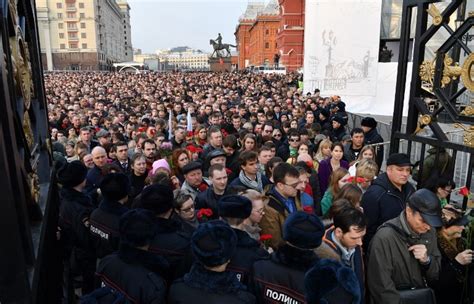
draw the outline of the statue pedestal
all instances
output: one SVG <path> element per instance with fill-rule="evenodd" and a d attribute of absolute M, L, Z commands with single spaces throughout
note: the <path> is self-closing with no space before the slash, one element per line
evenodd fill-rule
<path fill-rule="evenodd" d="M 218 58 L 214 57 L 210 57 L 209 59 L 210 71 L 215 72 L 232 72 L 231 57 L 224 57 Z"/>

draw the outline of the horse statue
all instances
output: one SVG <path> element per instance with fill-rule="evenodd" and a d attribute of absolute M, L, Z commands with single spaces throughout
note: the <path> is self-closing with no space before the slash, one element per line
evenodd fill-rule
<path fill-rule="evenodd" d="M 236 46 L 231 44 L 224 43 L 220 44 L 215 41 L 216 40 L 210 39 L 210 43 L 213 47 L 214 51 L 213 52 L 211 55 L 211 57 L 215 55 L 217 56 L 215 57 L 223 57 L 220 53 L 219 51 L 223 50 L 227 50 L 226 57 L 230 57 L 231 55 L 230 51 L 230 47 L 232 47 L 236 48 Z"/>

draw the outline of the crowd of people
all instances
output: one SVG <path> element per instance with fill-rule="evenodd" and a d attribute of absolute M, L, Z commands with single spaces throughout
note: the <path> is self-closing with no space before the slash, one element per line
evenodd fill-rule
<path fill-rule="evenodd" d="M 321 96 L 319 90 L 304 95 L 298 87 L 299 74 L 280 75 L 245 73 L 117 73 L 79 72 L 45 74 L 45 84 L 50 128 L 61 198 L 58 236 L 64 251 L 64 303 L 74 303 L 80 295 L 82 303 L 355 303 L 402 303 L 411 297 L 419 303 L 473 303 L 470 267 L 473 259 L 471 241 L 462 238 L 468 217 L 448 199 L 455 186 L 449 173 L 452 160 L 446 151 L 445 161 L 424 163 L 419 191 L 412 184 L 412 159 L 401 152 L 384 157 L 384 140 L 377 131 L 377 120 L 366 116 L 358 126 L 347 127 L 346 103 L 338 96 Z"/>

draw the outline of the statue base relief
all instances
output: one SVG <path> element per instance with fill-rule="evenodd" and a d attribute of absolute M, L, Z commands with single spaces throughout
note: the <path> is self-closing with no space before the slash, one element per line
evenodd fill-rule
<path fill-rule="evenodd" d="M 231 57 L 210 57 L 209 59 L 210 71 L 215 72 L 232 72 Z"/>

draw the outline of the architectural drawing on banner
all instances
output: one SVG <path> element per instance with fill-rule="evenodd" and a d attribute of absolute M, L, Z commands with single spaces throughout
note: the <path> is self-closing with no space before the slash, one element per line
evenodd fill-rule
<path fill-rule="evenodd" d="M 326 58 L 322 58 L 325 63 L 324 78 L 318 78 L 317 75 L 322 73 L 312 73 L 312 78 L 314 82 L 314 85 L 324 91 L 339 90 L 345 90 L 350 86 L 359 84 L 364 81 L 375 76 L 371 74 L 370 66 L 375 64 L 376 58 L 371 55 L 370 49 L 366 49 L 364 56 L 352 54 L 351 57 L 338 58 L 333 55 L 338 49 L 337 42 L 338 44 L 337 38 L 333 30 L 329 29 L 327 30 L 323 30 L 321 36 L 322 45 L 326 48 Z M 311 71 L 315 72 L 318 71 L 318 66 L 321 60 L 316 56 L 309 56 L 310 61 Z"/>

